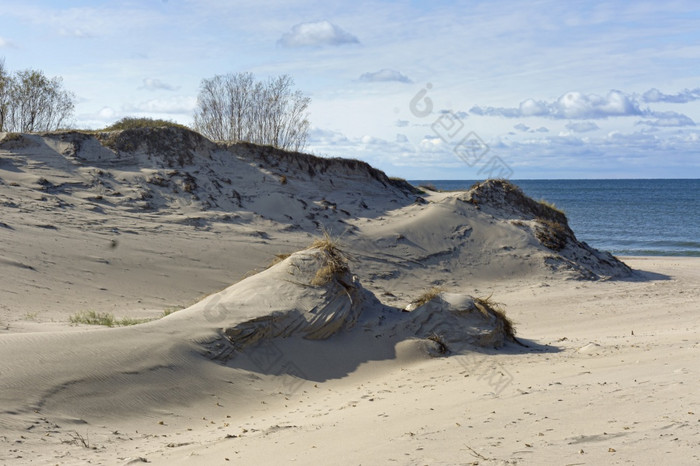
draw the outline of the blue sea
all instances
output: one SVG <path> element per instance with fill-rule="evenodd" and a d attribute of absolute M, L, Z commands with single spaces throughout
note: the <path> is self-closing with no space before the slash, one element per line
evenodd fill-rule
<path fill-rule="evenodd" d="M 566 213 L 571 228 L 579 239 L 598 249 L 605 250 L 617 255 L 660 256 L 687 256 L 700 257 L 700 179 L 645 179 L 641 180 L 511 180 L 515 184 L 520 186 L 527 195 L 537 200 L 543 199 L 553 203 Z M 475 180 L 410 180 L 413 185 L 432 184 L 438 189 L 449 190 L 468 189 L 474 184 Z"/>

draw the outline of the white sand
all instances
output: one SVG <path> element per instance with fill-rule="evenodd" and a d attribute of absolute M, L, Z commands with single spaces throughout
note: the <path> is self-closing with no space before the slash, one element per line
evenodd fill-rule
<path fill-rule="evenodd" d="M 88 137 L 77 152 L 71 138 L 25 136 L 26 140 L 0 146 L 0 464 L 123 464 L 147 461 L 156 464 L 540 464 L 697 464 L 700 460 L 700 416 L 697 361 L 700 258 L 624 258 L 637 273 L 606 281 L 575 278 L 614 271 L 591 252 L 570 244 L 558 254 L 540 245 L 531 232 L 530 223 L 491 198 L 477 208 L 461 193 L 428 193 L 427 204 L 414 203 L 416 196 L 383 184 L 363 167 L 307 165 L 252 154 L 240 147 L 234 160 L 225 150 L 199 143 L 195 152 L 204 159 L 176 169 L 158 165 L 142 150 L 128 160 L 104 160 L 115 155 Z M 511 342 L 500 348 L 459 345 L 457 339 L 488 333 L 492 322 L 468 313 L 467 320 L 431 319 L 437 313 L 403 313 L 399 310 L 435 283 L 446 287 L 445 298 L 466 307 L 467 296 L 489 296 L 504 306 L 526 348 Z M 324 286 L 308 286 L 322 259 L 311 249 L 230 287 L 247 273 L 264 270 L 276 254 L 304 249 L 319 232 L 316 223 L 341 234 L 341 243 L 352 257 L 349 274 Z M 69 324 L 69 317 L 80 311 L 112 312 L 118 317 L 157 317 L 173 306 L 188 308 L 147 324 L 113 329 Z M 219 189 L 210 181 L 228 179 L 243 199 L 212 197 L 221 205 L 202 208 L 207 196 Z M 437 346 L 423 337 L 430 328 L 438 328 L 452 354 L 435 358 Z M 186 172 L 196 179 L 195 199 L 182 189 Z M 253 328 L 265 333 L 259 341 L 246 340 Z M 177 170 L 167 183 L 152 177 Z M 221 330 L 238 342 L 250 342 L 234 348 Z"/>

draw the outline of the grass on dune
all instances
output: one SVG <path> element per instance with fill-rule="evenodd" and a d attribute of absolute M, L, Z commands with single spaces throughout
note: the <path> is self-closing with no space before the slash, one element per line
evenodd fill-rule
<path fill-rule="evenodd" d="M 474 298 L 475 307 L 485 315 L 495 315 L 497 319 L 503 323 L 503 328 L 504 332 L 509 339 L 516 341 L 515 336 L 515 330 L 513 322 L 506 315 L 502 304 L 496 302 L 491 299 L 491 296 L 484 298 Z"/>
<path fill-rule="evenodd" d="M 314 286 L 319 286 L 327 284 L 335 277 L 341 276 L 349 271 L 348 264 L 349 256 L 342 251 L 338 240 L 334 238 L 325 230 L 322 237 L 317 239 L 310 245 L 308 249 L 319 249 L 325 254 L 325 262 L 323 266 L 319 268 L 314 278 L 310 283 Z"/>
<path fill-rule="evenodd" d="M 141 319 L 126 317 L 119 319 L 115 318 L 113 314 L 105 312 L 106 313 L 100 313 L 93 310 L 88 311 L 82 311 L 75 314 L 70 317 L 70 322 L 73 324 L 100 325 L 108 327 L 131 326 L 146 323 L 157 319 L 155 318 L 147 318 Z M 159 318 L 165 317 L 182 309 L 182 307 L 176 307 L 165 309 Z"/>
<path fill-rule="evenodd" d="M 435 286 L 428 289 L 415 300 L 412 302 L 418 307 L 419 307 L 434 299 L 440 295 L 445 290 L 443 287 Z"/>

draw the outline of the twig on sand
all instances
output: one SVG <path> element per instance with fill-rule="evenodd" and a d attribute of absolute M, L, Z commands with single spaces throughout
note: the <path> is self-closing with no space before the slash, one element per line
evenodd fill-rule
<path fill-rule="evenodd" d="M 89 434 L 86 434 L 86 438 L 76 431 L 67 433 L 71 439 L 62 441 L 62 443 L 71 444 L 82 446 L 85 448 L 91 449 L 89 438 Z"/>
<path fill-rule="evenodd" d="M 491 458 L 484 457 L 484 456 L 479 453 L 469 446 L 465 444 L 466 448 L 472 453 L 472 455 L 480 459 L 485 460 L 490 460 Z"/>

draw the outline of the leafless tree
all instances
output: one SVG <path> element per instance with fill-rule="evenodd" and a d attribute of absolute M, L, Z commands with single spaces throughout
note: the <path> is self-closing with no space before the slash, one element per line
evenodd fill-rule
<path fill-rule="evenodd" d="M 202 81 L 194 117 L 194 128 L 212 140 L 231 141 L 246 141 L 259 144 L 266 144 L 289 150 L 302 150 L 306 143 L 309 125 L 307 108 L 311 100 L 301 92 L 293 90 L 294 81 L 289 75 L 284 75 L 264 81 L 256 81 L 252 73 L 237 73 L 217 76 Z"/>
<path fill-rule="evenodd" d="M 74 95 L 63 89 L 62 79 L 57 77 L 52 79 L 47 78 L 41 71 L 31 70 L 20 71 L 11 76 L 4 70 L 4 60 L 0 65 L 0 131 L 26 132 L 47 131 L 58 129 L 66 125 L 74 110 Z"/>
<path fill-rule="evenodd" d="M 4 59 L 0 59 L 0 131 L 4 131 L 6 118 L 7 118 L 9 101 L 10 83 L 11 85 L 10 77 L 5 70 Z"/>

